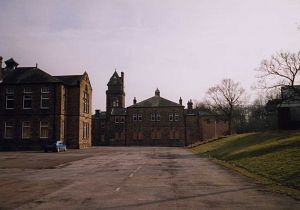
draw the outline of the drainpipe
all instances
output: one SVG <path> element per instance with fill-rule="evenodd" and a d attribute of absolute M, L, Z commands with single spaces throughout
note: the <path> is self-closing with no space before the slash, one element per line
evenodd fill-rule
<path fill-rule="evenodd" d="M 57 88 L 57 84 L 55 84 L 54 88 L 54 92 L 53 97 L 54 95 L 54 101 L 53 116 L 53 132 L 52 136 L 53 140 L 57 141 L 55 140 L 57 140 L 56 137 L 56 118 L 55 120 L 56 114 L 56 109 L 57 97 L 56 99 L 57 93 L 56 94 Z"/>

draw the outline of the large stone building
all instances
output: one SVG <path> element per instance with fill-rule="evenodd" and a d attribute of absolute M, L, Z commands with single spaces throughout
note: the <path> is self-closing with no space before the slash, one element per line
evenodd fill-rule
<path fill-rule="evenodd" d="M 278 128 L 281 129 L 299 129 L 300 127 L 300 85 L 298 85 L 293 87 L 289 86 L 285 86 L 281 87 L 281 99 L 277 106 L 278 116 Z"/>
<path fill-rule="evenodd" d="M 0 56 L 0 148 L 4 150 L 29 149 L 42 149 L 44 145 L 57 140 L 61 140 L 66 144 L 68 148 L 85 148 L 91 146 L 91 110 L 92 90 L 88 75 L 85 71 L 82 75 L 52 76 L 37 67 L 18 67 L 18 64 L 12 59 L 5 61 L 6 67 L 2 70 L 2 59 Z"/>
<path fill-rule="evenodd" d="M 217 116 L 206 111 L 193 109 L 193 103 L 189 100 L 187 110 L 182 104 L 182 99 L 180 98 L 178 103 L 162 98 L 159 90 L 157 89 L 154 96 L 138 103 L 135 97 L 133 100 L 133 104 L 126 108 L 125 105 L 124 79 L 124 72 L 119 76 L 117 72 L 114 72 L 107 85 L 106 98 L 106 112 L 100 112 L 98 109 L 93 117 L 93 145 L 131 145 L 162 146 L 185 146 L 196 142 L 221 136 L 225 134 L 228 128 L 228 124 Z"/>

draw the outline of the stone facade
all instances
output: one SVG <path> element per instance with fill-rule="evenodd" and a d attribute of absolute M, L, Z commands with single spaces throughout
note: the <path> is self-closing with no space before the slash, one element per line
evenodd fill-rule
<path fill-rule="evenodd" d="M 57 140 L 61 140 L 66 144 L 68 148 L 85 148 L 91 146 L 91 111 L 92 89 L 86 72 L 82 75 L 52 76 L 41 70 L 36 67 L 17 67 L 18 65 L 12 58 L 6 62 L 6 68 L 2 69 L 2 64 L 0 70 L 2 77 L 0 84 L 0 142 L 1 150 L 36 149 L 42 149 L 45 145 Z"/>
<path fill-rule="evenodd" d="M 187 102 L 188 108 L 185 110 L 180 97 L 179 103 L 172 102 L 160 96 L 160 91 L 157 89 L 154 96 L 138 103 L 135 97 L 132 105 L 126 108 L 125 105 L 124 79 L 124 72 L 119 76 L 117 72 L 114 72 L 107 85 L 108 89 L 106 92 L 106 112 L 102 112 L 98 111 L 93 117 L 93 145 L 130 145 L 153 146 L 186 146 L 193 143 L 225 135 L 228 128 L 228 124 L 217 116 L 209 113 L 193 109 L 193 105 L 192 101 Z"/>

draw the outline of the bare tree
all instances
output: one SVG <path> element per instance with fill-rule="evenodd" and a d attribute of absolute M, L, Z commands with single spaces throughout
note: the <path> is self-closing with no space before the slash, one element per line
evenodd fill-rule
<path fill-rule="evenodd" d="M 231 79 L 224 79 L 221 83 L 208 89 L 207 94 L 207 102 L 211 107 L 217 111 L 221 112 L 226 118 L 228 122 L 228 134 L 231 134 L 232 130 L 233 115 L 235 108 L 243 103 L 243 97 L 245 93 L 245 91 L 238 82 L 235 82 Z"/>
<path fill-rule="evenodd" d="M 281 52 L 274 55 L 268 60 L 262 60 L 260 67 L 256 70 L 260 73 L 257 75 L 258 79 L 258 88 L 269 89 L 278 88 L 286 85 L 290 86 L 296 91 L 295 85 L 297 81 L 299 75 L 300 69 L 300 51 L 296 53 L 291 53 L 287 51 L 285 52 Z"/>

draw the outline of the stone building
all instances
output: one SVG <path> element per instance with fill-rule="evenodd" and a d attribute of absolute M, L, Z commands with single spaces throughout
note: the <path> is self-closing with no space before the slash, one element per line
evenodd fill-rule
<path fill-rule="evenodd" d="M 91 146 L 91 110 L 92 90 L 88 75 L 86 72 L 80 75 L 52 76 L 37 67 L 18 67 L 18 63 L 11 59 L 5 61 L 6 67 L 2 70 L 2 59 L 1 57 L 0 71 L 0 146 L 2 150 L 31 149 L 42 149 L 44 145 L 60 139 L 66 144 L 68 148 L 85 148 Z"/>
<path fill-rule="evenodd" d="M 114 72 L 107 85 L 106 98 L 106 112 L 97 111 L 93 118 L 93 145 L 132 145 L 155 146 L 185 146 L 200 141 L 212 138 L 216 138 L 225 134 L 228 128 L 228 124 L 219 117 L 210 113 L 193 109 L 193 103 L 189 100 L 187 110 L 182 104 L 182 98 L 179 99 L 179 103 L 173 102 L 162 97 L 159 90 L 157 89 L 154 96 L 142 101 L 138 103 L 135 97 L 131 106 L 125 107 L 124 76 L 123 71 L 120 77 L 117 72 Z"/>
<path fill-rule="evenodd" d="M 281 129 L 287 129 L 285 130 L 294 129 L 299 129 L 300 127 L 300 85 L 298 85 L 293 87 L 289 86 L 285 86 L 281 87 L 281 99 L 277 106 L 278 120 L 278 128 Z"/>

